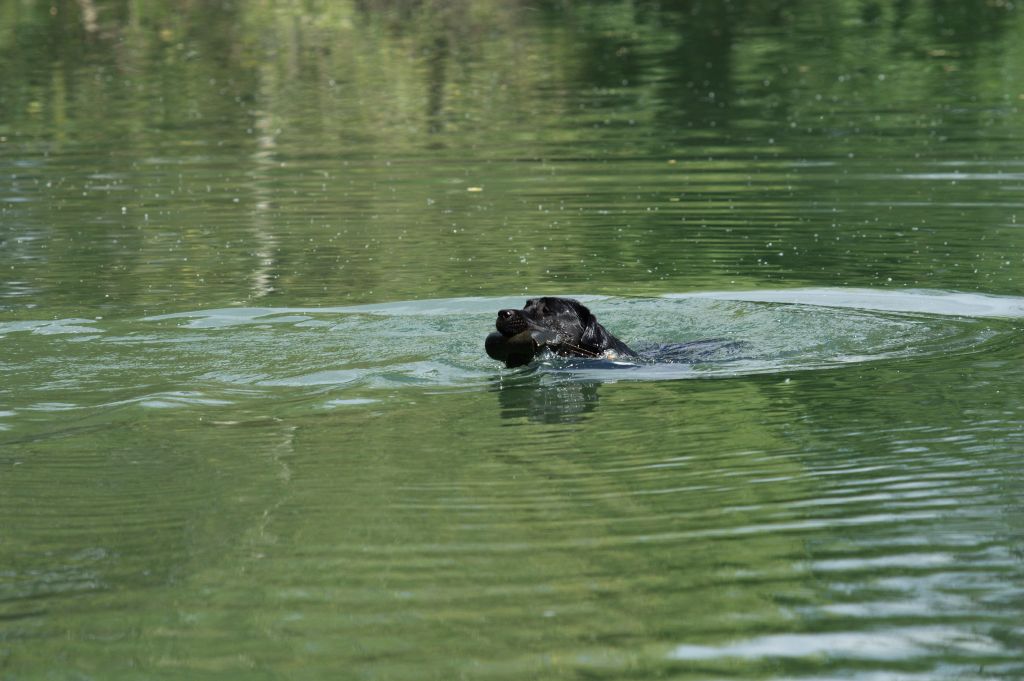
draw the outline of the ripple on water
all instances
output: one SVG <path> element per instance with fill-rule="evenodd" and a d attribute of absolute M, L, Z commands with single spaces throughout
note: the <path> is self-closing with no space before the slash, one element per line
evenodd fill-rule
<path fill-rule="evenodd" d="M 963 655 L 996 655 L 1009 661 L 1016 658 L 1000 642 L 982 634 L 966 632 L 961 628 L 942 626 L 908 626 L 886 628 L 873 632 L 852 631 L 845 632 L 768 635 L 744 640 L 721 646 L 679 645 L 667 657 L 677 660 L 709 660 L 725 658 L 763 659 L 778 658 L 807 658 L 824 655 L 834 659 L 850 659 L 892 661 L 934 656 L 939 649 Z"/>
<path fill-rule="evenodd" d="M 138 591 L 154 613 L 149 630 L 192 650 L 222 638 L 240 612 L 253 612 L 266 642 L 337 652 L 338 641 L 356 641 L 400 662 L 406 641 L 445 649 L 481 632 L 502 639 L 489 645 L 487 665 L 544 677 L 553 658 L 573 672 L 749 677 L 841 670 L 848 677 L 888 669 L 1018 672 L 1016 611 L 1003 604 L 1019 601 L 1019 563 L 1005 538 L 1006 497 L 993 496 L 1002 472 L 984 467 L 984 430 L 952 430 L 939 423 L 874 432 L 859 421 L 872 411 L 844 408 L 841 400 L 875 396 L 869 386 L 848 397 L 832 381 L 851 381 L 851 371 L 833 371 L 821 381 L 778 380 L 802 369 L 915 361 L 979 352 L 1013 336 L 1010 321 L 963 315 L 970 298 L 942 308 L 943 293 L 924 301 L 835 296 L 830 306 L 781 291 L 778 300 L 732 300 L 725 297 L 587 298 L 602 321 L 629 341 L 671 342 L 703 337 L 741 338 L 751 346 L 742 358 L 679 366 L 651 364 L 611 368 L 594 362 L 544 362 L 522 371 L 507 371 L 485 357 L 480 346 L 498 308 L 521 304 L 520 298 L 428 301 L 353 308 L 213 310 L 138 320 L 99 320 L 82 343 L 22 328 L 4 339 L 15 353 L 1 371 L 20 382 L 3 423 L 36 418 L 61 432 L 17 438 L 7 508 L 19 512 L 9 571 L 14 612 L 31 623 L 38 603 L 63 611 L 65 595 Z M 599 388 L 603 407 L 587 423 L 530 421 L 519 416 L 590 409 Z M 835 400 L 825 414 L 843 424 L 815 424 L 815 404 Z M 651 383 L 610 388 L 626 376 Z M 1012 310 L 1015 301 L 987 302 L 989 309 Z M 783 404 L 804 390 L 800 410 Z"/>
<path fill-rule="evenodd" d="M 674 294 L 654 298 L 579 296 L 617 336 L 640 348 L 707 338 L 739 340 L 742 350 L 699 362 L 664 361 L 655 350 L 649 359 L 637 363 L 554 359 L 539 362 L 523 370 L 508 371 L 484 355 L 481 344 L 499 308 L 522 305 L 522 298 L 460 298 L 318 308 L 226 308 L 177 313 L 134 320 L 70 319 L 5 322 L 0 325 L 9 359 L 2 367 L 4 384 L 17 388 L 16 412 L 40 407 L 54 390 L 78 395 L 66 408 L 112 408 L 131 403 L 152 407 L 217 407 L 286 390 L 309 398 L 319 408 L 341 405 L 352 399 L 379 399 L 375 392 L 409 387 L 444 390 L 484 390 L 523 383 L 555 386 L 569 382 L 663 381 L 801 371 L 886 360 L 914 359 L 974 352 L 1012 337 L 1009 326 L 1024 315 L 1022 299 L 949 292 L 824 289 Z"/>

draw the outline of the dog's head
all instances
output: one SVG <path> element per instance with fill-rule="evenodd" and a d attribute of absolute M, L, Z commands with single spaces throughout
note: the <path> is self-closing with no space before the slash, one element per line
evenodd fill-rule
<path fill-rule="evenodd" d="M 496 323 L 497 330 L 508 338 L 524 331 L 535 330 L 554 334 L 559 342 L 563 344 L 578 345 L 586 332 L 587 328 L 596 324 L 596 319 L 585 306 L 573 299 L 552 297 L 543 297 L 528 300 L 522 310 L 506 309 L 498 311 Z"/>
<path fill-rule="evenodd" d="M 485 346 L 489 355 L 511 367 L 528 363 L 537 354 L 546 347 L 560 355 L 584 357 L 597 357 L 609 350 L 631 355 L 632 351 L 603 328 L 586 306 L 573 299 L 553 297 L 542 297 L 528 300 L 523 309 L 504 309 L 498 312 L 496 323 L 497 332 L 488 337 Z"/>

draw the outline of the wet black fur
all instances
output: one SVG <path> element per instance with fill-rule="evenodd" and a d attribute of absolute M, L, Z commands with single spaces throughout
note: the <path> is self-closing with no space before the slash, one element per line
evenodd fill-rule
<path fill-rule="evenodd" d="M 545 338 L 545 344 L 538 351 L 545 347 L 562 356 L 600 357 L 611 351 L 620 356 L 637 357 L 636 353 L 604 328 L 586 306 L 573 299 L 554 297 L 543 297 L 528 300 L 522 310 L 505 309 L 498 312 L 495 328 L 505 337 L 510 337 L 525 331 L 537 332 Z"/>

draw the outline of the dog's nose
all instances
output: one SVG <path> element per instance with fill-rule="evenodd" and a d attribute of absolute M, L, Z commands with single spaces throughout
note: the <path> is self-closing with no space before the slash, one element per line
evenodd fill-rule
<path fill-rule="evenodd" d="M 509 320 L 513 318 L 517 310 L 509 309 L 503 309 L 498 312 L 498 320 Z"/>

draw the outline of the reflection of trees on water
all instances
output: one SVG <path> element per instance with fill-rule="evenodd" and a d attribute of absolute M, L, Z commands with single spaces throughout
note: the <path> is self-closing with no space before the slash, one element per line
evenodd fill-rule
<path fill-rule="evenodd" d="M 39 280 L 38 264 L 70 299 L 113 297 L 146 303 L 148 289 L 138 281 L 161 279 L 150 301 L 218 289 L 240 299 L 320 282 L 326 290 L 416 293 L 418 284 L 398 277 L 405 262 L 451 283 L 492 273 L 495 266 L 451 265 L 488 259 L 500 269 L 525 255 L 508 249 L 507 238 L 519 230 L 525 243 L 551 237 L 540 226 L 496 225 L 478 219 L 480 213 L 511 215 L 540 203 L 528 192 L 490 190 L 473 203 L 461 191 L 483 158 L 542 159 L 563 156 L 680 157 L 681 186 L 693 202 L 676 207 L 730 220 L 733 205 L 750 196 L 736 171 L 771 142 L 770 155 L 838 157 L 873 146 L 889 151 L 891 128 L 922 148 L 967 131 L 1008 128 L 977 141 L 982 155 L 1016 132 L 1017 119 L 965 101 L 998 101 L 1021 90 L 1012 77 L 1015 14 L 999 1 L 850 0 L 786 4 L 775 1 L 592 3 L 451 3 L 438 1 L 330 3 L 309 11 L 282 4 L 163 2 L 101 3 L 68 0 L 44 4 L 2 3 L 0 113 L 5 156 L 79 150 L 88 160 L 30 195 L 36 204 L 8 209 L 22 235 L 62 234 L 18 261 L 12 280 Z M 607 224 L 568 228 L 565 248 L 541 261 L 512 264 L 523 280 L 546 279 L 548 270 L 570 272 L 584 258 L 657 263 L 673 233 L 653 215 L 628 216 L 641 239 L 602 239 Z M 787 215 L 770 212 L 732 228 L 761 241 Z M 681 245 L 703 264 L 733 257 L 695 236 Z M 834 268 L 847 248 L 828 252 L 802 270 Z M 637 270 L 601 272 L 609 286 L 636 281 Z M 489 224 L 471 239 L 452 237 L 465 223 Z M 797 185 L 814 199 L 828 201 L 830 187 Z M 874 109 L 894 117 L 875 126 L 859 114 Z M 88 238 L 62 231 L 68 222 L 88 226 Z M 570 237 L 573 229 L 594 231 L 584 247 Z M 96 271 L 83 277 L 81 250 L 86 249 Z M 89 178 L 113 176 L 112 190 Z M 412 161 L 400 170 L 386 164 L 395 158 Z M 905 111 L 935 111 L 934 116 L 913 118 Z M 793 259 L 791 273 L 809 262 Z"/>

